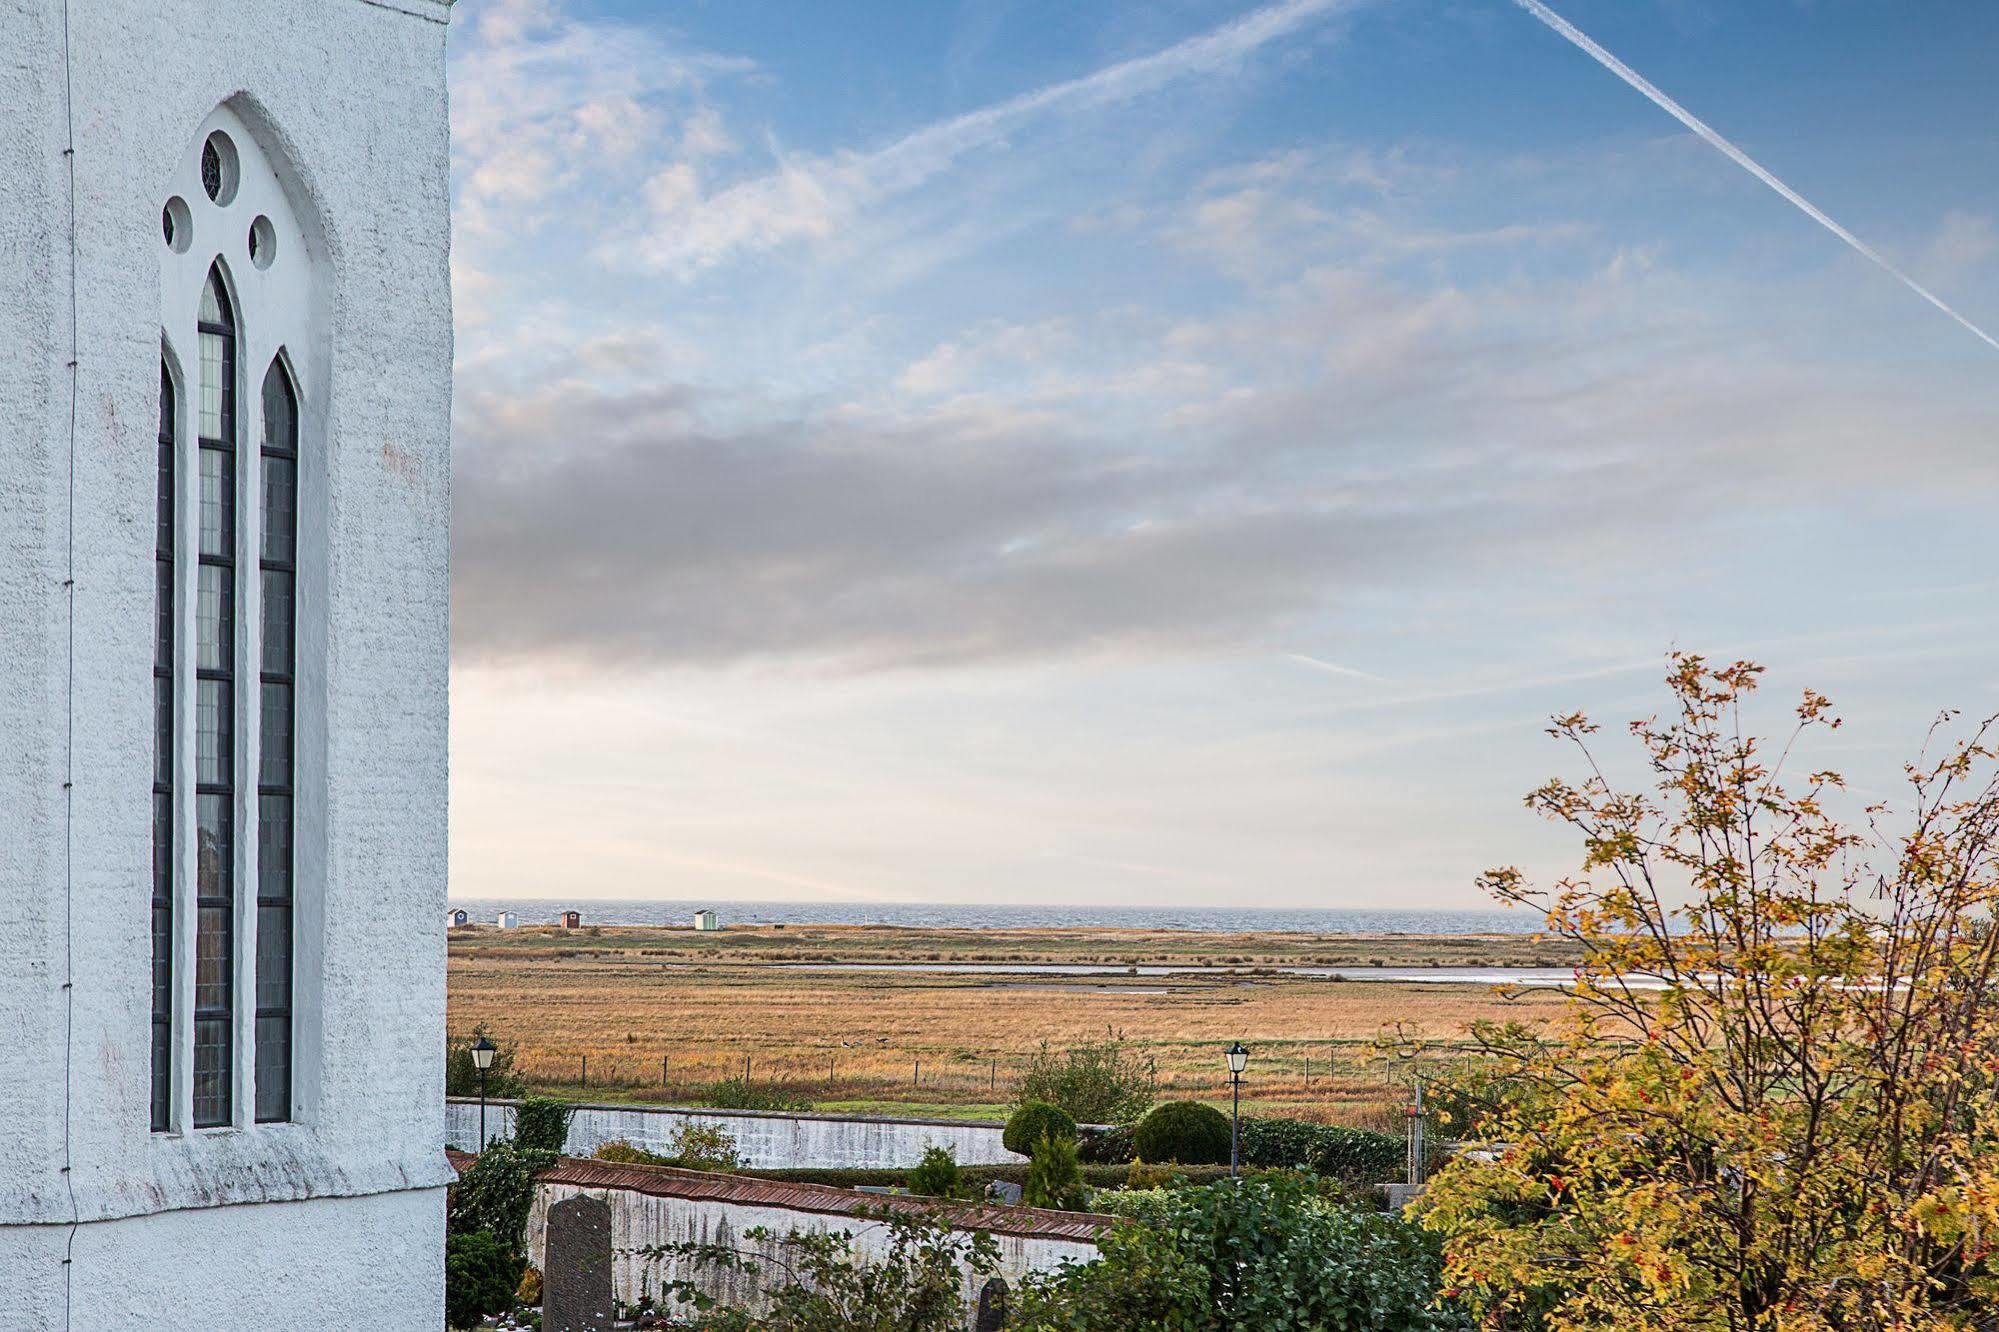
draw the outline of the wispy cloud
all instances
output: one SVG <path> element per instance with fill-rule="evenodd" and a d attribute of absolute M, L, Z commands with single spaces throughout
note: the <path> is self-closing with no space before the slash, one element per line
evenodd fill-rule
<path fill-rule="evenodd" d="M 1348 10 L 1358 8 L 1362 0 L 1283 0 L 1149 55 L 1120 62 L 1081 77 L 1057 83 L 921 128 L 881 148 L 822 157 L 782 158 L 775 170 L 697 198 L 675 192 L 660 200 L 650 228 L 636 247 L 648 267 L 685 276 L 712 267 L 739 253 L 829 237 L 855 213 L 919 187 L 974 152 L 995 146 L 1033 122 L 1117 106 L 1161 91 L 1187 79 L 1230 75 L 1260 50 Z"/>

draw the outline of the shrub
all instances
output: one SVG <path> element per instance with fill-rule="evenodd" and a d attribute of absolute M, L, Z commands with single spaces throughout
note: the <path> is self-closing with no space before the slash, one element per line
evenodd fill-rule
<path fill-rule="evenodd" d="M 1125 1164 L 1134 1160 L 1137 1156 L 1133 1125 L 1115 1125 L 1107 1128 L 1082 1130 L 1079 1139 L 1079 1157 L 1086 1164 Z"/>
<path fill-rule="evenodd" d="M 630 1164 L 654 1166 L 666 1166 L 674 1164 L 669 1158 L 637 1147 L 625 1139 L 613 1139 L 600 1144 L 593 1154 L 593 1159 L 618 1164 Z"/>
<path fill-rule="evenodd" d="M 482 1024 L 475 1027 L 469 1039 L 455 1043 L 447 1041 L 446 1060 L 446 1095 L 460 1097 L 477 1097 L 480 1093 L 480 1077 L 469 1046 L 480 1038 L 491 1039 L 486 1027 Z M 515 1050 L 511 1045 L 499 1045 L 486 1076 L 486 1095 L 494 1099 L 512 1099 L 526 1094 L 527 1084 L 513 1069 Z"/>
<path fill-rule="evenodd" d="M 541 1269 L 527 1263 L 515 1292 L 515 1299 L 517 1304 L 533 1307 L 541 1305 L 543 1280 Z"/>
<path fill-rule="evenodd" d="M 1060 1136 L 1074 1140 L 1077 1135 L 1076 1121 L 1059 1107 L 1038 1101 L 1025 1101 L 1019 1105 L 1007 1122 L 1002 1139 L 1007 1150 L 1023 1156 L 1031 1156 L 1036 1145 L 1043 1136 Z"/>
<path fill-rule="evenodd" d="M 1174 1170 L 1171 1166 L 1149 1165 L 1141 1159 L 1132 1161 L 1127 1170 L 1124 1186 L 1126 1190 L 1157 1190 L 1168 1186 L 1173 1178 Z"/>
<path fill-rule="evenodd" d="M 476 1328 L 485 1318 L 511 1310 L 526 1261 L 489 1232 L 478 1230 L 447 1234 L 445 1257 L 446 1322 L 453 1329 Z"/>
<path fill-rule="evenodd" d="M 851 1231 L 778 1233 L 758 1226 L 742 1233 L 745 1243 L 678 1243 L 631 1250 L 645 1264 L 670 1263 L 679 1275 L 660 1284 L 664 1295 L 695 1310 L 693 1326 L 708 1332 L 829 1332 L 833 1330 L 894 1329 L 898 1332 L 960 1332 L 965 1326 L 964 1287 L 979 1284 L 999 1267 L 998 1244 L 985 1232 L 961 1232 L 928 1218 L 878 1212 L 864 1214 L 887 1234 L 887 1244 L 857 1252 Z M 765 1285 L 765 1309 L 755 1314 L 744 1308 L 724 1308 L 702 1287 L 716 1284 L 735 1289 Z"/>
<path fill-rule="evenodd" d="M 614 1163 L 672 1167 L 685 1169 L 730 1172 L 742 1168 L 734 1138 L 722 1126 L 683 1122 L 676 1129 L 665 1154 L 655 1153 L 638 1147 L 626 1140 L 610 1140 L 600 1145 L 593 1154 L 595 1159 Z"/>
<path fill-rule="evenodd" d="M 1028 1206 L 1067 1211 L 1083 1211 L 1088 1209 L 1088 1193 L 1081 1174 L 1074 1137 L 1048 1133 L 1037 1140 L 1029 1167 L 1022 1200 Z"/>
<path fill-rule="evenodd" d="M 492 1141 L 465 1171 L 451 1191 L 447 1222 L 451 1233 L 486 1232 L 517 1254 L 524 1248 L 526 1222 L 534 1194 L 534 1176 L 557 1160 L 555 1153 L 522 1147 L 513 1140 Z"/>
<path fill-rule="evenodd" d="M 735 1138 L 721 1125 L 684 1121 L 677 1126 L 669 1145 L 670 1151 L 665 1163 L 685 1169 L 724 1172 L 733 1172 L 742 1166 Z"/>
<path fill-rule="evenodd" d="M 528 1096 L 516 1107 L 514 1123 L 514 1141 L 523 1148 L 561 1154 L 565 1147 L 574 1110 L 570 1105 L 552 1098 L 540 1096 Z"/>
<path fill-rule="evenodd" d="M 960 1169 L 952 1151 L 946 1147 L 934 1146 L 926 1150 L 918 1166 L 910 1172 L 907 1182 L 907 1190 L 913 1194 L 949 1199 L 961 1196 L 964 1189 Z"/>
<path fill-rule="evenodd" d="M 709 1088 L 706 1098 L 708 1105 L 722 1109 L 780 1112 L 810 1110 L 810 1100 L 790 1094 L 771 1084 L 758 1084 L 743 1078 L 732 1078 L 717 1082 Z"/>
<path fill-rule="evenodd" d="M 1231 1135 L 1229 1118 L 1214 1108 L 1198 1101 L 1167 1102 L 1153 1109 L 1136 1127 L 1135 1142 L 1140 1158 L 1152 1162 L 1168 1162 L 1191 1165 L 1225 1163 L 1229 1160 Z"/>
<path fill-rule="evenodd" d="M 1114 1228 L 1100 1239 L 1098 1261 L 1026 1277 L 1014 1326 L 1020 1332 L 1125 1332 L 1137 1328 L 1170 1328 L 1201 1332 L 1254 1327 L 1261 1332 L 1438 1332 L 1470 1326 L 1459 1310 L 1440 1295 L 1440 1255 L 1436 1242 L 1401 1217 L 1352 1211 L 1326 1203 L 1303 1178 L 1274 1175 L 1118 1200 L 1135 1222 Z"/>
<path fill-rule="evenodd" d="M 1326 1126 L 1276 1118 L 1246 1117 L 1240 1121 L 1240 1153 L 1244 1166 L 1299 1168 L 1364 1187 L 1402 1178 L 1406 1168 L 1406 1141 L 1388 1134 L 1342 1126 Z"/>
<path fill-rule="evenodd" d="M 1045 1040 L 1031 1058 L 1017 1092 L 1023 1102 L 1039 1101 L 1058 1106 L 1078 1122 L 1127 1124 L 1135 1122 L 1152 1106 L 1157 1096 L 1157 1067 L 1152 1057 L 1137 1052 L 1121 1034 L 1112 1031 L 1103 1041 L 1087 1043 L 1056 1053 Z"/>

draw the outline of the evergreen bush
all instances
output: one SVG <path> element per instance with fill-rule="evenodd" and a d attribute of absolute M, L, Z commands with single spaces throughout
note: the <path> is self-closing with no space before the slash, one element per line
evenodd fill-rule
<path fill-rule="evenodd" d="M 549 1097 L 528 1096 L 516 1107 L 514 1125 L 514 1141 L 522 1148 L 561 1154 L 565 1147 L 574 1110 L 572 1106 Z"/>
<path fill-rule="evenodd" d="M 906 1187 L 911 1194 L 949 1199 L 963 1196 L 964 1188 L 961 1171 L 953 1153 L 948 1147 L 933 1146 L 926 1150 L 918 1166 L 909 1173 Z"/>
<path fill-rule="evenodd" d="M 1037 1101 L 1023 1101 L 1007 1121 L 1002 1140 L 1005 1149 L 1022 1156 L 1031 1156 L 1037 1144 L 1043 1136 L 1065 1137 L 1073 1141 L 1079 1133 L 1074 1118 L 1057 1106 Z"/>
<path fill-rule="evenodd" d="M 1045 1132 L 1036 1142 L 1028 1170 L 1022 1201 L 1028 1206 L 1065 1211 L 1084 1211 L 1088 1209 L 1088 1191 L 1082 1178 L 1074 1137 Z"/>
<path fill-rule="evenodd" d="M 1229 1118 L 1214 1108 L 1198 1101 L 1167 1102 L 1153 1109 L 1136 1127 L 1135 1142 L 1139 1157 L 1147 1162 L 1192 1165 L 1225 1163 L 1229 1160 L 1231 1137 Z"/>
<path fill-rule="evenodd" d="M 1369 1186 L 1400 1179 L 1406 1170 L 1406 1144 L 1403 1139 L 1383 1133 L 1343 1126 L 1319 1125 L 1277 1118 L 1243 1117 L 1240 1126 L 1240 1155 L 1244 1166 L 1302 1169 L 1357 1185 Z"/>
<path fill-rule="evenodd" d="M 453 1329 L 476 1328 L 485 1318 L 511 1310 L 526 1260 L 486 1230 L 450 1233 L 446 1239 L 445 1264 L 446 1322 Z"/>

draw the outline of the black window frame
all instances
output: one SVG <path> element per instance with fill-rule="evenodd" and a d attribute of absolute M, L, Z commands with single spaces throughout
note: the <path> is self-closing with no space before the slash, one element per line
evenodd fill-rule
<path fill-rule="evenodd" d="M 255 998 L 256 1066 L 253 1072 L 254 1118 L 262 1124 L 292 1119 L 296 935 L 297 599 L 299 484 L 299 395 L 281 353 L 268 369 L 262 389 L 265 425 L 259 450 L 260 590 L 267 594 L 276 577 L 284 588 L 287 604 L 281 657 L 274 659 L 267 633 L 271 626 L 268 599 L 260 618 L 258 644 L 260 745 L 268 730 L 268 698 L 273 688 L 282 690 L 286 744 L 282 783 L 265 780 L 273 774 L 269 754 L 260 751 L 257 779 L 258 805 L 257 945 Z M 288 464 L 291 476 L 290 503 L 276 516 L 269 500 L 272 462 Z M 267 836 L 276 802 L 282 802 L 284 830 L 282 877 L 273 875 Z M 284 950 L 281 960 L 268 946 L 266 924 L 283 920 Z M 284 437 L 274 439 L 273 384 L 284 400 Z M 284 519 L 284 558 L 273 558 L 272 517 Z M 282 1057 L 266 1033 L 282 1036 Z M 281 980 L 275 973 L 282 961 Z"/>
<path fill-rule="evenodd" d="M 161 358 L 156 497 L 154 717 L 153 847 L 151 921 L 153 951 L 150 1068 L 150 1125 L 153 1132 L 170 1132 L 173 1126 L 172 1072 L 174 992 L 175 796 L 173 779 L 176 765 L 174 711 L 176 705 L 175 650 L 175 584 L 177 525 L 176 463 L 178 400 L 164 353 Z"/>
<path fill-rule="evenodd" d="M 197 763 L 196 784 L 197 830 L 202 826 L 199 811 L 205 797 L 221 799 L 225 832 L 220 858 L 220 893 L 208 892 L 199 869 L 196 876 L 197 976 L 194 1022 L 194 1128 L 227 1127 L 234 1123 L 235 1052 L 236 858 L 236 775 L 238 746 L 236 675 L 240 587 L 235 564 L 241 529 L 238 471 L 236 380 L 238 321 L 219 262 L 208 273 L 223 321 L 197 320 L 197 356 L 201 357 L 198 393 L 205 394 L 207 365 L 200 342 L 202 334 L 221 338 L 218 436 L 205 435 L 201 397 L 196 404 L 197 463 L 207 453 L 220 453 L 229 491 L 229 525 L 219 553 L 204 551 L 197 524 L 195 550 L 198 568 L 219 567 L 224 571 L 224 622 L 218 627 L 220 667 L 202 667 L 197 653 L 195 676 L 197 700 L 204 682 L 222 684 L 228 734 L 216 757 L 224 780 L 204 780 Z M 205 988 L 200 981 L 203 922 L 211 911 L 221 912 L 222 927 L 213 958 L 219 967 L 221 1003 L 200 1003 Z M 204 1076 L 219 1074 L 220 1091 L 204 1095 Z"/>

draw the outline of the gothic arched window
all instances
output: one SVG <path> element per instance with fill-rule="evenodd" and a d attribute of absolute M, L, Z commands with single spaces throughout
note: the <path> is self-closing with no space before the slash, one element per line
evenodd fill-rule
<path fill-rule="evenodd" d="M 260 727 L 258 790 L 258 848 L 255 1111 L 258 1121 L 288 1120 L 291 1110 L 294 763 L 295 735 L 295 629 L 297 518 L 297 396 L 281 359 L 274 359 L 262 383 L 263 435 L 261 450 L 261 576 Z"/>
<path fill-rule="evenodd" d="M 194 1002 L 193 1125 L 198 1128 L 232 1123 L 235 936 L 235 627 L 238 592 L 236 568 L 236 321 L 219 260 L 211 269 L 203 292 L 198 321 L 199 361 L 196 637 L 196 965 Z"/>
<path fill-rule="evenodd" d="M 154 722 L 155 753 L 152 819 L 152 968 L 150 1078 L 150 1118 L 154 1131 L 166 1131 L 172 1124 L 172 1027 L 174 976 L 174 836 L 175 580 L 176 538 L 175 505 L 176 395 L 164 354 L 160 364 L 159 423 L 156 475 Z"/>
<path fill-rule="evenodd" d="M 156 548 L 159 622 L 155 656 L 155 723 L 151 1123 L 156 1132 L 174 1132 L 311 1120 L 314 1115 L 319 887 L 325 875 L 322 712 L 325 620 L 316 617 L 324 565 L 312 556 L 312 538 L 325 527 L 301 516 L 301 497 L 321 496 L 325 394 L 323 247 L 295 209 L 282 172 L 231 106 L 215 110 L 186 151 L 162 213 L 162 387 Z"/>

